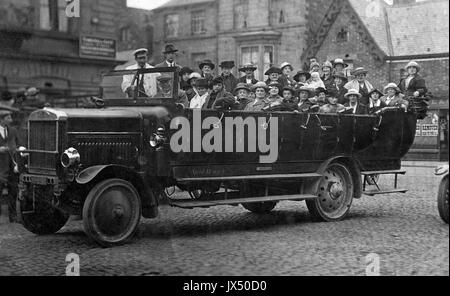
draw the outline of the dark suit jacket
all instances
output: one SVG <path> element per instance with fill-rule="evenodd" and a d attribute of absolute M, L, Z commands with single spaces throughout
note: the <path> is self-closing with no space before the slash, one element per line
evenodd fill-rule
<path fill-rule="evenodd" d="M 8 127 L 7 130 L 8 135 L 5 140 L 0 134 L 0 147 L 8 147 L 9 151 L 5 152 L 0 152 L 0 183 L 7 183 L 13 172 L 14 165 L 13 164 L 13 156 L 19 143 L 17 132 L 15 129 Z"/>
<path fill-rule="evenodd" d="M 425 95 L 427 92 L 426 84 L 424 79 L 418 74 L 409 82 L 408 88 L 406 88 L 406 79 L 402 79 L 399 84 L 398 86 L 404 95 L 408 96 L 412 96 L 417 90 L 421 96 Z"/>
<path fill-rule="evenodd" d="M 351 114 L 360 115 L 364 115 L 369 114 L 369 111 L 367 106 L 363 104 L 359 103 L 357 106 L 356 111 L 355 113 L 351 113 Z M 348 103 L 344 105 L 346 108 L 350 108 L 350 104 Z"/>
<path fill-rule="evenodd" d="M 336 96 L 338 100 L 338 103 L 344 105 L 349 102 L 348 101 L 344 96 L 348 91 L 343 85 L 339 86 L 339 91 L 334 83 L 326 90 L 336 93 Z"/>
<path fill-rule="evenodd" d="M 223 84 L 227 92 L 233 93 L 235 88 L 238 83 L 238 81 L 236 77 L 232 74 L 226 77 L 222 74 L 221 75 L 222 79 L 223 77 Z"/>
<path fill-rule="evenodd" d="M 164 61 L 156 65 L 154 66 L 156 67 L 169 67 L 167 63 L 165 62 L 167 61 Z M 177 67 L 180 71 L 182 67 L 175 62 L 175 67 Z"/>

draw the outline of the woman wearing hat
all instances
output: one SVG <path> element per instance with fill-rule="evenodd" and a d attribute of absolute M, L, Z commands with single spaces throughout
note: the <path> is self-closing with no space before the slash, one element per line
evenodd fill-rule
<path fill-rule="evenodd" d="M 298 111 L 303 113 L 310 112 L 311 108 L 315 105 L 316 105 L 316 101 L 312 90 L 306 86 L 301 86 L 297 91 L 299 98 L 299 102 L 297 106 Z"/>
<path fill-rule="evenodd" d="M 380 99 L 385 103 L 387 107 L 400 107 L 405 109 L 406 110 L 409 104 L 409 102 L 408 101 L 404 99 L 404 95 L 403 94 L 402 95 L 400 90 L 395 83 L 389 83 L 389 84 L 385 86 L 384 90 L 385 96 L 384 96 Z"/>
<path fill-rule="evenodd" d="M 233 92 L 236 97 L 238 103 L 235 107 L 235 110 L 244 110 L 245 108 L 252 100 L 250 97 L 251 90 L 248 85 L 249 84 L 242 83 L 238 83 L 238 84 L 234 90 L 234 92 Z"/>
<path fill-rule="evenodd" d="M 270 102 L 267 98 L 268 92 L 268 87 L 266 83 L 264 82 L 259 82 L 254 85 L 253 84 L 252 90 L 255 94 L 255 99 L 246 106 L 244 110 L 247 111 L 260 111 L 264 108 L 270 104 Z"/>
<path fill-rule="evenodd" d="M 283 99 L 282 103 L 283 107 L 281 111 L 292 111 L 297 110 L 297 105 L 298 107 L 299 100 L 297 97 L 297 93 L 295 89 L 293 87 L 289 86 L 285 86 L 283 89 L 282 94 Z"/>
<path fill-rule="evenodd" d="M 246 63 L 248 64 L 244 64 L 241 68 L 238 69 L 240 73 L 241 72 L 245 73 L 245 75 L 239 78 L 241 79 L 237 80 L 240 82 L 238 83 L 244 83 L 248 85 L 253 85 L 257 83 L 259 81 L 255 79 L 254 75 L 254 71 L 258 70 L 257 69 L 257 67 L 250 63 Z"/>
<path fill-rule="evenodd" d="M 347 83 L 344 87 L 348 90 L 352 89 L 356 89 L 361 95 L 361 99 L 360 100 L 362 104 L 367 105 L 368 105 L 369 101 L 369 97 L 368 95 L 374 88 L 370 82 L 366 79 L 368 71 L 363 68 L 364 67 L 360 67 L 355 69 L 352 73 L 352 74 L 355 78 Z"/>
<path fill-rule="evenodd" d="M 322 73 L 321 80 L 322 80 L 324 84 L 326 89 L 330 89 L 334 81 L 332 74 L 332 72 L 333 66 L 331 62 L 327 61 L 323 64 L 322 69 Z"/>
<path fill-rule="evenodd" d="M 185 91 L 186 91 L 191 88 L 191 85 L 189 83 L 190 76 L 193 72 L 193 70 L 188 67 L 182 67 L 179 73 L 180 79 L 180 88 Z"/>
<path fill-rule="evenodd" d="M 226 91 L 232 93 L 236 87 L 238 83 L 238 81 L 236 77 L 232 74 L 232 70 L 235 66 L 235 65 L 234 61 L 224 61 L 218 66 L 221 68 L 222 72 L 220 76 L 223 80 L 224 88 L 225 86 Z"/>
<path fill-rule="evenodd" d="M 406 69 L 408 76 L 400 81 L 398 86 L 402 93 L 403 93 L 407 96 L 413 96 L 415 97 L 424 96 L 427 92 L 426 84 L 424 79 L 419 75 L 420 67 L 416 61 L 412 61 L 407 64 Z"/>
<path fill-rule="evenodd" d="M 203 109 L 226 110 L 231 110 L 235 108 L 236 102 L 235 98 L 231 93 L 227 92 L 224 86 L 222 77 L 217 77 L 213 79 L 212 85 L 212 89 L 202 108 Z"/>
<path fill-rule="evenodd" d="M 309 72 L 304 70 L 299 70 L 293 78 L 297 83 L 296 82 L 295 88 L 300 88 L 300 87 L 308 84 L 307 80 L 308 81 L 311 77 L 311 75 Z"/>
<path fill-rule="evenodd" d="M 381 98 L 383 95 L 383 93 L 377 89 L 373 89 L 369 94 L 369 97 L 370 101 L 368 106 L 369 110 L 370 115 L 371 114 L 376 112 L 387 106 L 381 99 Z"/>
<path fill-rule="evenodd" d="M 354 89 L 350 89 L 345 95 L 345 97 L 348 101 L 349 102 L 344 105 L 346 108 L 345 110 L 342 110 L 351 114 L 363 115 L 368 114 L 368 107 L 360 102 L 362 96 L 360 92 L 358 90 Z"/>
<path fill-rule="evenodd" d="M 339 58 L 338 58 L 334 60 L 333 65 L 333 70 L 335 73 L 340 72 L 344 73 L 345 76 L 345 68 L 349 67 L 347 66 L 349 65 L 345 63 L 343 59 Z"/>
<path fill-rule="evenodd" d="M 344 105 L 347 103 L 347 99 L 346 101 L 345 96 L 348 90 L 343 86 L 348 82 L 348 80 L 346 76 L 343 72 L 335 72 L 333 75 L 334 81 L 330 89 L 330 90 L 334 92 L 338 100 L 338 103 Z"/>
<path fill-rule="evenodd" d="M 206 59 L 199 64 L 199 69 L 200 67 L 202 77 L 206 79 L 210 85 L 211 88 L 212 86 L 212 82 L 214 78 L 213 70 L 215 69 L 215 65 L 211 60 L 207 59 Z"/>
<path fill-rule="evenodd" d="M 194 72 L 189 75 L 189 78 L 187 82 L 189 86 L 185 91 L 188 99 L 190 102 L 197 94 L 197 90 L 196 92 L 195 84 L 197 80 L 202 78 L 200 74 L 196 72 Z"/>
<path fill-rule="evenodd" d="M 282 106 L 283 98 L 279 95 L 282 93 L 283 87 L 280 83 L 273 81 L 268 85 L 269 91 L 269 95 L 267 98 L 269 101 L 269 105 L 262 109 L 265 111 L 281 111 L 278 109 Z"/>
<path fill-rule="evenodd" d="M 285 86 L 295 86 L 296 82 L 295 81 L 292 77 L 292 73 L 294 70 L 293 66 L 289 63 L 287 62 L 285 62 L 281 64 L 280 68 L 282 72 L 282 74 L 280 78 L 281 84 Z"/>

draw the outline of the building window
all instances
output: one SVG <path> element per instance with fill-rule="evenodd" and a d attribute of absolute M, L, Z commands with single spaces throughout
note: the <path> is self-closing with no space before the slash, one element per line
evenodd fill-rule
<path fill-rule="evenodd" d="M 201 11 L 196 11 L 192 12 L 191 17 L 191 26 L 192 34 L 194 35 L 205 34 L 206 32 L 205 19 L 207 18 L 205 17 L 206 13 L 205 10 L 199 10 Z"/>
<path fill-rule="evenodd" d="M 251 46 L 245 46 L 241 47 L 241 51 L 240 60 L 241 64 L 252 63 L 258 67 L 258 69 L 255 73 L 255 77 L 257 80 L 261 80 L 265 73 L 274 63 L 274 47 L 270 45 L 269 46 L 265 45 L 253 45 Z"/>
<path fill-rule="evenodd" d="M 169 38 L 178 37 L 179 29 L 179 15 L 177 14 L 167 14 L 165 18 L 165 34 L 166 38 Z"/>
<path fill-rule="evenodd" d="M 45 30 L 53 31 L 68 32 L 69 26 L 69 20 L 65 13 L 66 8 L 66 4 L 65 0 L 40 0 L 39 18 L 40 20 L 40 29 Z"/>
<path fill-rule="evenodd" d="M 345 28 L 341 28 L 341 30 L 337 32 L 336 39 L 337 43 L 343 43 L 348 42 L 349 38 L 349 33 L 347 29 Z"/>
<path fill-rule="evenodd" d="M 248 27 L 249 4 L 249 0 L 235 0 L 234 11 L 234 25 L 235 29 L 244 29 Z"/>

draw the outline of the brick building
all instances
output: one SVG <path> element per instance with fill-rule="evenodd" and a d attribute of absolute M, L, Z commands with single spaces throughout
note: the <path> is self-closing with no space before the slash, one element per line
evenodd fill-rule
<path fill-rule="evenodd" d="M 449 4 L 448 0 L 431 0 L 417 3 L 413 0 L 394 1 L 394 5 L 387 5 L 384 1 L 371 0 L 367 1 L 353 0 L 335 0 L 330 7 L 322 21 L 320 28 L 316 33 L 316 38 L 303 54 L 302 59 L 306 61 L 310 58 L 315 57 L 320 61 L 331 60 L 337 57 L 343 57 L 349 65 L 348 71 L 356 67 L 363 66 L 369 70 L 368 79 L 379 89 L 390 82 L 398 83 L 404 72 L 405 65 L 411 60 L 416 60 L 422 67 L 421 74 L 426 80 L 428 88 L 434 96 L 431 106 L 430 117 L 418 123 L 419 126 L 415 144 L 409 155 L 410 158 L 430 159 L 448 159 L 448 115 L 449 81 L 448 75 L 449 67 L 449 24 L 448 20 Z"/>
<path fill-rule="evenodd" d="M 263 79 L 263 72 L 272 65 L 277 65 L 289 60 L 297 69 L 302 65 L 301 56 L 313 39 L 312 33 L 315 32 L 328 7 L 332 3 L 328 0 L 199 0 L 171 0 L 154 11 L 154 60 L 158 61 L 163 59 L 161 51 L 165 43 L 174 43 L 180 50 L 178 62 L 198 70 L 198 61 L 208 58 L 217 64 L 224 60 L 233 60 L 239 65 L 248 62 L 252 62 L 258 66 L 257 78 Z"/>

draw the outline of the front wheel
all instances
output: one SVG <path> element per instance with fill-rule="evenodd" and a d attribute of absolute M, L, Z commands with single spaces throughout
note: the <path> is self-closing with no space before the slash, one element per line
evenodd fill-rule
<path fill-rule="evenodd" d="M 108 179 L 96 185 L 89 193 L 83 207 L 83 223 L 86 234 L 102 246 L 109 247 L 123 244 L 132 237 L 136 230 L 140 220 L 141 214 L 141 204 L 138 192 L 132 184 L 124 180 L 118 179 Z"/>
<path fill-rule="evenodd" d="M 347 215 L 350 209 L 353 200 L 354 186 L 352 176 L 348 168 L 344 164 L 338 163 L 332 163 L 327 168 L 320 182 L 318 189 L 318 197 L 315 199 L 305 201 L 312 218 L 316 221 L 338 221 L 344 219 Z"/>
<path fill-rule="evenodd" d="M 439 188 L 438 197 L 438 209 L 440 217 L 448 224 L 449 222 L 449 179 L 450 178 L 446 177 L 441 181 Z"/>

